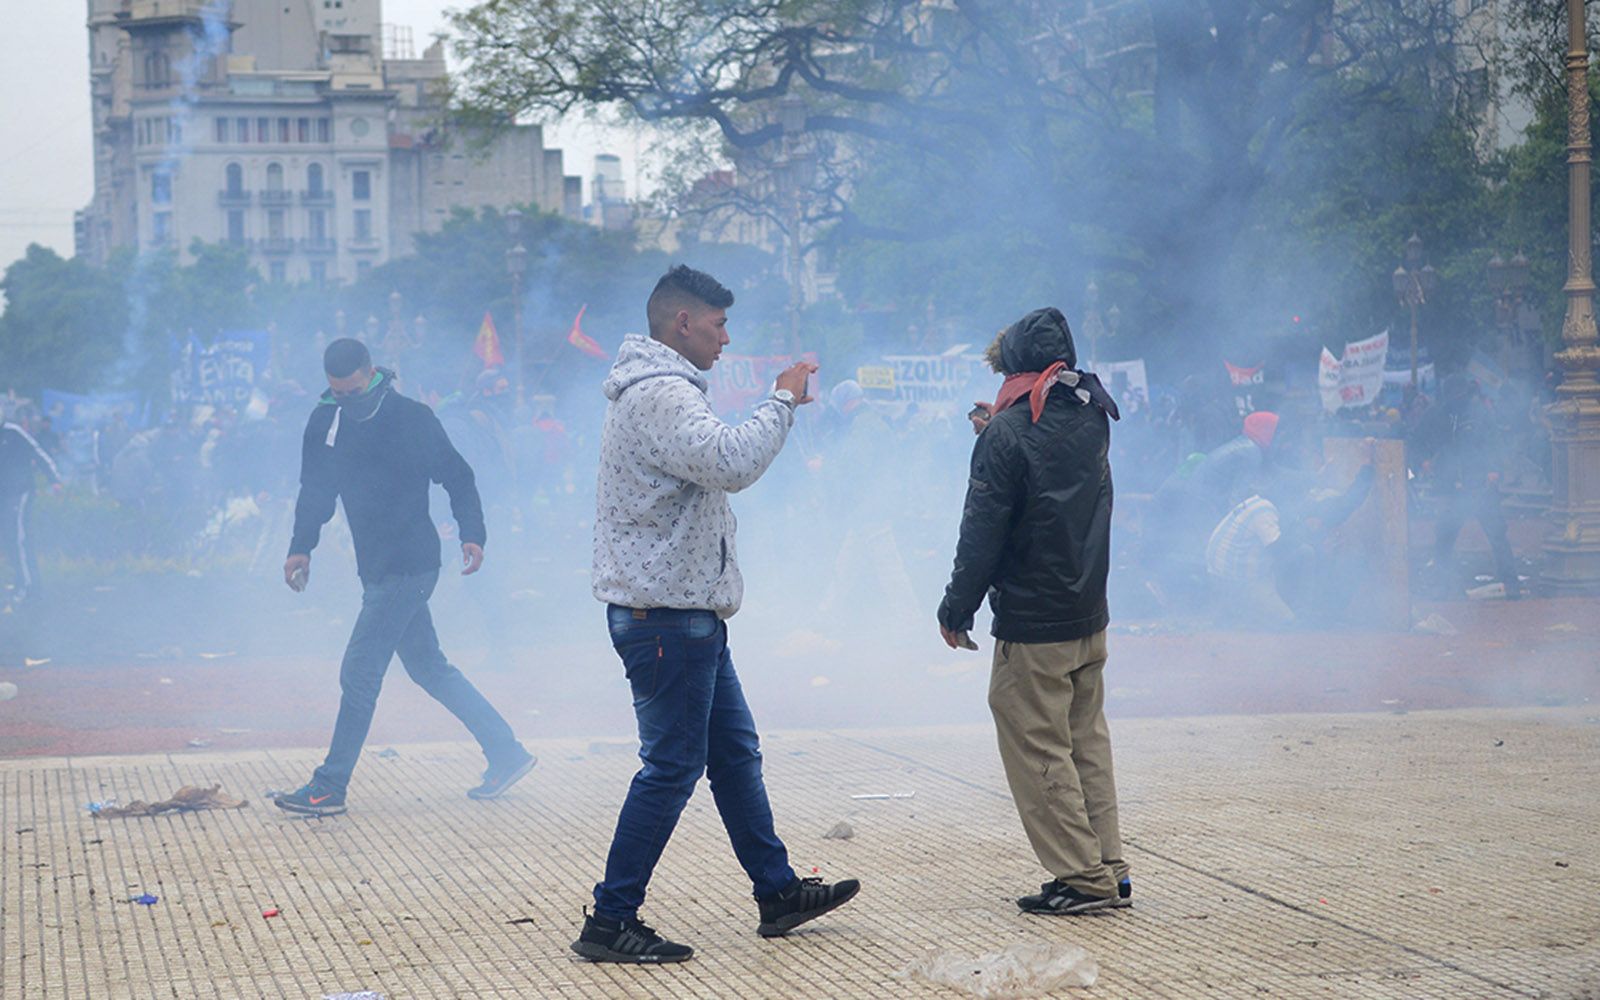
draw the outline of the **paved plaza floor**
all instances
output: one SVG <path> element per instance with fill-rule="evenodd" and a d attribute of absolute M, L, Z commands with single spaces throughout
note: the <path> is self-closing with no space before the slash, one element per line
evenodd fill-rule
<path fill-rule="evenodd" d="M 1080 944 L 1099 965 L 1098 983 L 1062 995 L 1093 997 L 1600 998 L 1600 720 L 1593 707 L 1123 720 L 1114 724 L 1124 829 L 1136 887 L 1134 908 L 1075 918 L 1021 917 L 1010 899 L 1043 881 L 1011 806 L 990 731 L 984 727 L 769 733 L 766 770 L 781 832 L 803 872 L 863 879 L 857 901 L 783 940 L 757 938 L 755 906 L 702 786 L 660 866 L 644 918 L 698 951 L 687 965 L 639 969 L 582 963 L 569 954 L 625 786 L 636 763 L 627 740 L 532 743 L 541 765 L 503 800 L 476 804 L 462 795 L 482 767 L 473 747 L 451 743 L 370 747 L 353 782 L 349 815 L 323 820 L 289 818 L 261 796 L 300 783 L 321 755 L 313 749 L 0 760 L 0 998 L 301 998 L 364 990 L 401 998 L 642 997 L 810 998 L 959 996 L 896 973 L 934 949 L 971 956 L 1027 941 Z M 216 785 L 251 800 L 246 808 L 123 820 L 91 817 L 87 801 L 163 799 L 182 784 Z M 840 820 L 854 827 L 851 839 L 823 839 Z"/>

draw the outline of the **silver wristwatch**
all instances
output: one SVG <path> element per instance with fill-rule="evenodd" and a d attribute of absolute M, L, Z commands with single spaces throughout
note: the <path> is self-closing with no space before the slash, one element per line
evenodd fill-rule
<path fill-rule="evenodd" d="M 797 400 L 793 392 L 787 389 L 781 388 L 777 388 L 771 394 L 773 398 L 787 406 L 793 411 L 797 405 Z"/>

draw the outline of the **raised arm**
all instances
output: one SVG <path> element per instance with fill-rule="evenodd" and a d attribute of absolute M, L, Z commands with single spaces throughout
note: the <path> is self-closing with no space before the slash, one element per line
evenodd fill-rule
<path fill-rule="evenodd" d="M 633 415 L 649 446 L 649 454 L 640 457 L 664 472 L 709 489 L 738 492 L 754 484 L 780 453 L 795 417 L 790 405 L 770 396 L 757 404 L 751 416 L 740 424 L 730 426 L 717 418 L 704 394 L 682 378 L 660 378 L 635 388 L 639 397 L 630 401 L 636 409 Z"/>

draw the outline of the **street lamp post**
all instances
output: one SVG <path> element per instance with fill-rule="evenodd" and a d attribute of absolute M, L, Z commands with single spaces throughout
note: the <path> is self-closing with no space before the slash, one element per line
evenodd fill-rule
<path fill-rule="evenodd" d="M 1487 266 L 1488 287 L 1494 296 L 1495 324 L 1500 336 L 1500 350 L 1507 369 L 1523 375 L 1536 363 L 1531 348 L 1537 341 L 1538 325 L 1537 312 L 1525 299 L 1530 280 L 1530 263 L 1520 251 L 1508 260 L 1494 254 Z"/>
<path fill-rule="evenodd" d="M 1563 349 L 1555 355 L 1563 379 L 1556 388 L 1557 400 L 1549 409 L 1553 448 L 1551 527 L 1545 541 L 1541 583 L 1546 590 L 1558 593 L 1592 593 L 1600 590 L 1600 380 L 1600 345 L 1593 308 L 1595 286 L 1592 278 L 1590 181 L 1591 143 L 1587 44 L 1584 0 L 1567 0 L 1569 43 L 1566 58 L 1568 101 L 1569 269 L 1565 288 L 1567 307 L 1562 329 Z"/>
<path fill-rule="evenodd" d="M 1410 385 L 1414 393 L 1418 388 L 1418 319 L 1419 311 L 1437 286 L 1437 273 L 1431 264 L 1423 264 L 1423 244 L 1419 235 L 1414 233 L 1405 243 L 1406 263 L 1410 265 L 1409 271 L 1404 264 L 1397 267 L 1392 276 L 1395 294 L 1401 307 L 1410 310 Z"/>
<path fill-rule="evenodd" d="M 524 382 L 522 281 L 525 273 L 528 252 L 521 242 L 521 231 L 522 213 L 513 207 L 506 214 L 506 223 L 513 245 L 506 253 L 507 269 L 512 279 L 513 293 L 513 328 L 512 332 L 514 379 L 516 401 L 519 411 L 525 400 Z"/>

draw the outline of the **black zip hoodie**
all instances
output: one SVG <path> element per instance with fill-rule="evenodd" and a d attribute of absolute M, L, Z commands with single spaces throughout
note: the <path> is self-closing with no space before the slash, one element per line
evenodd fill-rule
<path fill-rule="evenodd" d="M 359 577 L 370 584 L 390 575 L 423 573 L 441 567 L 440 537 L 429 513 L 429 483 L 439 482 L 447 491 L 461 542 L 483 545 L 487 535 L 473 471 L 453 446 L 438 419 L 427 405 L 398 394 L 389 372 L 382 372 L 382 382 L 370 391 L 382 394 L 370 416 L 360 421 L 341 409 L 330 393 L 325 393 L 308 421 L 303 440 L 301 482 L 289 555 L 309 554 L 319 540 L 321 527 L 333 516 L 335 499 L 342 499 L 354 542 Z"/>

